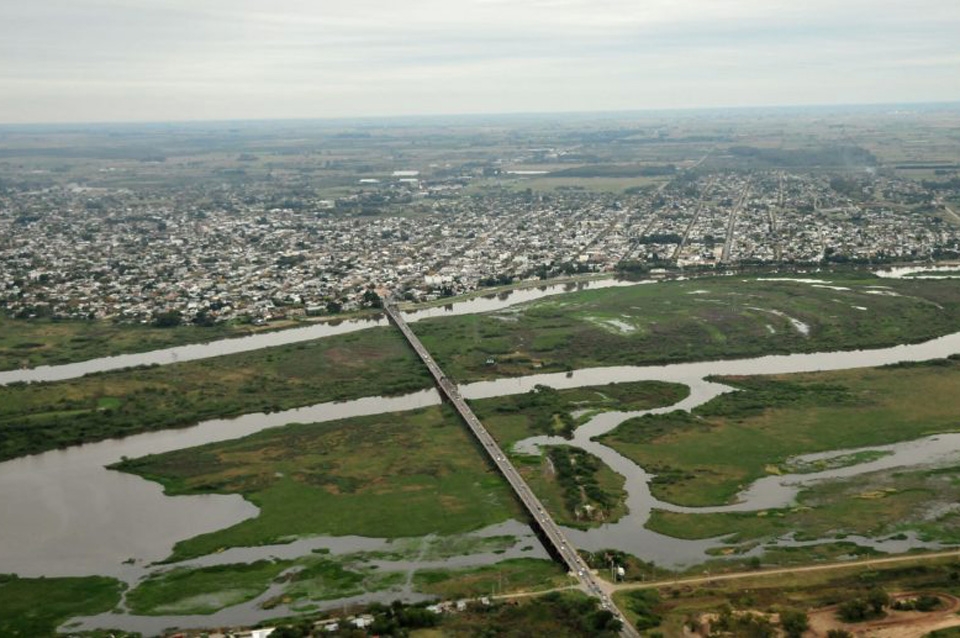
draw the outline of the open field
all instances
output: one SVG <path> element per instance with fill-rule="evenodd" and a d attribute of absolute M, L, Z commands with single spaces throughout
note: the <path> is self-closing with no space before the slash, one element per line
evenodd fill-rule
<path fill-rule="evenodd" d="M 145 431 L 190 425 L 206 419 L 232 416 L 259 411 L 275 411 L 330 401 L 377 395 L 395 395 L 430 387 L 429 376 L 400 335 L 384 327 L 312 341 L 173 365 L 108 372 L 56 383 L 14 384 L 0 388 L 0 459 Z"/>
<path fill-rule="evenodd" d="M 73 616 L 106 612 L 115 607 L 120 601 L 124 585 L 111 578 L 95 576 L 79 578 L 19 578 L 15 576 L 0 575 L 0 635 L 12 638 L 42 638 L 56 635 L 56 628 Z"/>
<path fill-rule="evenodd" d="M 922 340 L 960 330 L 960 286 L 956 281 L 882 280 L 868 275 L 823 273 L 823 286 L 786 279 L 772 280 L 738 277 L 714 277 L 587 291 L 546 299 L 494 313 L 420 321 L 411 326 L 447 373 L 461 381 L 608 365 L 635 365 L 754 356 L 762 354 L 879 347 Z"/>
<path fill-rule="evenodd" d="M 732 613 L 734 617 L 751 612 L 777 625 L 777 612 L 793 611 L 805 613 L 815 634 L 808 635 L 825 636 L 827 629 L 841 629 L 852 632 L 872 631 L 875 636 L 921 636 L 938 627 L 960 623 L 955 614 L 957 596 L 960 592 L 960 564 L 954 556 L 931 560 L 870 565 L 851 565 L 829 570 L 762 574 L 729 580 L 704 578 L 651 588 L 637 587 L 616 592 L 614 599 L 630 620 L 670 638 L 684 636 L 684 625 L 700 626 L 722 613 Z M 887 605 L 878 619 L 844 623 L 837 617 L 838 604 L 858 598 L 864 600 L 880 589 L 894 600 L 915 598 L 927 594 L 941 598 L 940 604 L 929 612 L 896 611 Z"/>
<path fill-rule="evenodd" d="M 120 463 L 117 468 L 163 482 L 168 493 L 239 493 L 262 509 L 259 516 L 228 528 L 178 543 L 172 558 L 179 559 L 207 554 L 224 547 L 270 544 L 314 534 L 357 535 L 393 538 L 466 532 L 506 520 L 521 514 L 505 483 L 484 461 L 465 430 L 446 406 L 415 411 L 317 424 L 297 424 L 269 430 L 244 438 Z"/>

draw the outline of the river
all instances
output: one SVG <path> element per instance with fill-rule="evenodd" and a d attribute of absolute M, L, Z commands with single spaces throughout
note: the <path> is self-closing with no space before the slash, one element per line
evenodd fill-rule
<path fill-rule="evenodd" d="M 110 575 L 132 584 L 149 571 L 148 564 L 166 557 L 175 542 L 237 523 L 258 513 L 256 508 L 238 496 L 216 495 L 167 497 L 158 484 L 104 468 L 124 457 L 135 457 L 236 438 L 291 422 L 314 422 L 412 409 L 440 403 L 436 391 L 430 390 L 399 397 L 370 397 L 354 401 L 322 404 L 287 411 L 208 421 L 195 426 L 88 444 L 0 463 L 0 573 L 11 572 L 25 576 Z M 539 384 L 569 388 L 648 379 L 685 383 L 692 391 L 681 403 L 648 412 L 692 409 L 731 388 L 704 380 L 708 376 L 767 374 L 836 370 L 933 359 L 960 352 L 960 332 L 926 342 L 871 350 L 768 356 L 737 360 L 700 362 L 659 366 L 615 366 L 474 383 L 460 387 L 468 400 L 527 392 Z M 591 439 L 644 412 L 602 413 L 577 430 L 573 442 L 537 438 L 521 442 L 519 448 L 533 452 L 539 444 L 559 442 L 576 445 L 596 455 L 625 477 L 630 513 L 618 522 L 587 531 L 566 530 L 574 544 L 586 549 L 617 547 L 667 567 L 702 562 L 706 550 L 722 545 L 721 539 L 687 541 L 659 535 L 642 527 L 652 508 L 694 512 L 651 497 L 646 471 L 614 451 Z M 818 473 L 763 479 L 743 491 L 737 504 L 710 511 L 746 511 L 786 505 L 804 483 L 880 469 L 929 462 L 933 457 L 960 453 L 960 435 L 941 435 L 937 438 L 884 446 L 885 456 L 861 464 Z M 145 363 L 153 356 L 182 359 L 184 348 L 213 348 L 191 358 L 242 351 L 253 349 L 239 339 L 136 355 L 137 362 L 114 365 L 116 358 L 95 360 L 85 371 L 67 365 L 14 373 L 40 373 L 44 380 Z M 563 285 L 464 302 L 473 306 L 429 309 L 411 320 L 439 314 L 493 310 L 563 291 Z M 346 553 L 387 542 L 383 539 L 333 538 L 318 537 L 307 542 Z M 301 549 L 297 546 L 230 549 L 225 558 L 255 560 Z M 202 619 L 204 624 L 247 622 L 256 605 L 249 603 Z M 896 542 L 847 538 L 886 551 L 904 551 L 912 547 L 931 547 L 911 537 Z M 502 557 L 493 555 L 464 558 L 467 564 L 482 564 Z M 275 338 L 285 333 L 272 333 L 247 339 Z M 357 322 L 350 329 L 368 328 L 371 322 Z M 3 381 L 30 380 L 11 375 Z M 802 544 L 785 537 L 781 544 Z M 599 285 L 623 285 L 618 282 L 595 282 Z M 112 626 L 124 626 L 112 617 Z M 537 556 L 544 552 L 537 542 Z"/>
<path fill-rule="evenodd" d="M 374 318 L 316 322 L 306 326 L 240 337 L 223 339 L 211 342 L 165 348 L 143 353 L 124 354 L 59 365 L 0 371 L 0 385 L 21 382 L 61 381 L 89 374 L 139 366 L 165 365 L 251 351 L 323 338 L 388 325 L 386 318 L 381 315 Z M 409 323 L 429 318 L 488 312 L 547 297 L 575 291 L 638 285 L 652 282 L 634 282 L 612 279 L 596 279 L 515 289 L 475 297 L 442 305 L 416 309 L 401 313 Z"/>
<path fill-rule="evenodd" d="M 370 397 L 354 401 L 322 404 L 288 411 L 213 420 L 188 428 L 142 434 L 19 458 L 0 464 L 0 537 L 0 572 L 15 572 L 26 576 L 100 574 L 129 578 L 142 568 L 122 562 L 133 557 L 141 564 L 164 558 L 176 541 L 233 524 L 256 514 L 256 509 L 236 495 L 164 496 L 158 484 L 104 468 L 124 457 L 134 457 L 235 438 L 290 422 L 313 422 L 411 409 L 439 403 L 439 396 L 433 389 L 399 397 Z M 703 379 L 710 375 L 766 374 L 841 369 L 929 359 L 960 352 L 960 332 L 926 342 L 876 350 L 769 356 L 749 359 L 640 367 L 620 366 L 473 383 L 460 388 L 467 399 L 501 396 L 526 392 L 539 384 L 568 388 L 641 380 L 659 380 L 683 383 L 692 388 L 689 396 L 679 403 L 653 412 L 692 408 L 730 389 Z M 642 413 L 604 413 L 578 429 L 573 443 L 598 455 L 628 479 L 631 515 L 625 521 L 583 534 L 571 529 L 573 539 L 585 547 L 620 545 L 621 535 L 648 533 L 639 525 L 651 508 L 665 506 L 650 497 L 644 470 L 591 439 L 615 427 L 623 420 Z M 658 543 L 646 545 L 637 553 L 665 564 L 689 562 L 709 546 L 661 537 Z M 665 542 L 682 549 L 659 549 Z"/>

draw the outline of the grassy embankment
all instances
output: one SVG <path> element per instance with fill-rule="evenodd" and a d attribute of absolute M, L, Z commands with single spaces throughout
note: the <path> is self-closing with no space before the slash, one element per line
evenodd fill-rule
<path fill-rule="evenodd" d="M 824 274 L 823 279 L 850 290 L 835 290 L 787 280 L 770 281 L 740 277 L 707 278 L 586 291 L 546 299 L 495 313 L 423 320 L 411 326 L 449 375 L 462 381 L 611 365 L 631 365 L 755 356 L 762 354 L 879 347 L 924 340 L 960 330 L 960 283 L 953 281 L 915 280 L 884 280 L 865 276 Z M 808 336 L 791 323 L 790 317 L 809 326 Z"/>
<path fill-rule="evenodd" d="M 0 460 L 61 447 L 140 432 L 194 424 L 205 419 L 234 416 L 257 411 L 275 411 L 324 402 L 376 395 L 397 395 L 430 387 L 430 376 L 400 335 L 389 328 L 377 328 L 313 341 L 173 365 L 108 372 L 56 383 L 16 384 L 0 388 Z"/>
<path fill-rule="evenodd" d="M 942 360 L 925 363 L 833 372 L 723 379 L 741 391 L 721 396 L 688 414 L 679 413 L 630 419 L 601 440 L 657 475 L 651 487 L 656 497 L 687 505 L 721 504 L 730 501 L 738 491 L 763 475 L 791 472 L 810 472 L 858 463 L 882 456 L 878 451 L 839 456 L 828 463 L 798 465 L 790 459 L 800 454 L 889 444 L 958 429 L 960 361 Z M 680 538 L 702 538 L 731 533 L 744 550 L 760 539 L 794 533 L 800 538 L 819 538 L 849 534 L 884 536 L 915 530 L 925 537 L 951 542 L 960 542 L 960 518 L 951 506 L 960 496 L 956 467 L 939 468 L 919 467 L 861 475 L 819 483 L 800 492 L 798 506 L 752 513 L 685 514 L 655 511 L 647 527 Z M 852 551 L 847 543 L 833 547 L 773 550 L 764 560 L 791 563 L 803 557 L 827 558 Z"/>
<path fill-rule="evenodd" d="M 688 395 L 686 386 L 662 382 L 635 382 L 557 391 L 548 387 L 540 387 L 529 393 L 470 402 L 478 416 L 502 446 L 508 450 L 518 440 L 537 435 L 570 436 L 576 426 L 597 412 L 642 410 L 676 403 Z M 590 454 L 568 446 L 555 446 L 546 450 L 546 455 L 529 457 L 517 455 L 513 458 L 520 472 L 559 523 L 580 527 L 590 527 L 617 520 L 625 513 L 623 479 Z M 573 412 L 583 412 L 576 419 Z"/>
<path fill-rule="evenodd" d="M 718 613 L 726 606 L 736 613 L 798 610 L 826 621 L 835 621 L 837 629 L 858 630 L 857 624 L 845 626 L 838 622 L 831 607 L 855 597 L 865 598 L 873 588 L 880 587 L 888 593 L 907 592 L 960 595 L 960 565 L 954 557 L 919 563 L 877 565 L 868 567 L 852 565 L 848 568 L 826 571 L 809 571 L 784 574 L 757 575 L 728 581 L 715 580 L 649 589 L 622 590 L 614 595 L 614 600 L 630 621 L 647 630 L 660 632 L 667 638 L 684 636 L 684 625 L 691 622 L 700 623 L 705 615 Z"/>
<path fill-rule="evenodd" d="M 125 585 L 111 578 L 97 576 L 69 578 L 19 578 L 15 576 L 0 575 L 0 635 L 7 637 L 38 638 L 57 635 L 56 628 L 73 616 L 98 614 L 112 610 L 119 602 Z"/>
<path fill-rule="evenodd" d="M 0 370 L 61 364 L 121 354 L 142 352 L 182 345 L 242 336 L 301 325 L 290 321 L 272 323 L 262 326 L 247 324 L 219 324 L 207 327 L 187 326 L 165 328 L 136 324 L 122 324 L 105 321 L 53 321 L 45 319 L 16 319 L 0 316 Z"/>

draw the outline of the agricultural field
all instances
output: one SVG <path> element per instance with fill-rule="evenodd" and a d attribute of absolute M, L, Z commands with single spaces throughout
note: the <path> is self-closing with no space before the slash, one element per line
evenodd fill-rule
<path fill-rule="evenodd" d="M 639 365 L 757 356 L 762 354 L 874 348 L 928 339 L 960 330 L 960 287 L 951 281 L 877 279 L 869 275 L 826 273 L 811 276 L 812 282 L 750 277 L 712 277 L 588 291 L 546 299 L 492 313 L 419 321 L 411 327 L 448 374 L 460 382 L 596 366 Z"/>

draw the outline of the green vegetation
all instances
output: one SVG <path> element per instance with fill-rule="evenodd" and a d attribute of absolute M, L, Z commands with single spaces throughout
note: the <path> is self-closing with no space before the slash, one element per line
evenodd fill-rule
<path fill-rule="evenodd" d="M 47 319 L 14 319 L 0 315 L 0 370 L 61 364 L 120 354 L 142 352 L 175 346 L 246 335 L 293 325 L 289 322 L 262 327 L 247 325 L 183 326 L 172 328 L 161 328 L 136 324 L 121 324 L 104 321 L 55 321 Z"/>
<path fill-rule="evenodd" d="M 275 561 L 262 560 L 247 564 L 230 564 L 196 569 L 176 568 L 150 576 L 128 593 L 125 600 L 132 613 L 147 615 L 209 614 L 224 608 L 250 600 L 265 592 L 274 578 L 291 565 L 290 561 Z"/>
<path fill-rule="evenodd" d="M 314 559 L 304 559 L 305 568 L 289 576 L 289 583 L 278 600 L 265 602 L 265 608 L 275 603 L 287 603 L 306 600 L 311 601 L 338 599 L 401 586 L 406 580 L 408 574 L 401 572 L 378 572 L 371 567 L 361 567 L 348 559 Z"/>
<path fill-rule="evenodd" d="M 525 638 L 531 636 L 549 636 L 555 638 L 615 638 L 619 633 L 619 623 L 608 610 L 599 609 L 598 601 L 579 592 L 553 592 L 522 601 L 507 603 L 494 603 L 489 606 L 472 605 L 464 612 L 443 616 L 439 636 L 495 636 L 509 638 Z"/>
<path fill-rule="evenodd" d="M 955 282 L 940 280 L 882 280 L 852 273 L 823 275 L 832 285 L 850 290 L 823 288 L 797 281 L 722 277 L 583 291 L 533 302 L 499 313 L 432 319 L 413 323 L 413 329 L 449 375 L 462 381 L 612 365 L 643 365 L 685 361 L 756 356 L 761 354 L 880 347 L 923 340 L 960 330 L 960 289 Z M 804 334 L 790 318 L 809 326 L 809 334 Z"/>
<path fill-rule="evenodd" d="M 120 601 L 125 585 L 111 578 L 96 576 L 77 578 L 20 578 L 14 575 L 0 575 L 0 635 L 13 638 L 42 638 L 56 635 L 57 627 L 72 617 L 82 615 L 92 615 L 107 612 L 116 606 Z"/>
<path fill-rule="evenodd" d="M 656 628 L 660 625 L 662 618 L 656 610 L 660 603 L 659 593 L 655 589 L 635 590 L 626 592 L 623 596 L 626 602 L 625 612 L 628 622 L 640 631 Z"/>
<path fill-rule="evenodd" d="M 491 565 L 465 570 L 420 570 L 415 573 L 413 581 L 417 590 L 426 593 L 435 594 L 443 599 L 472 598 L 510 592 L 525 591 L 533 591 L 569 585 L 570 581 L 564 570 L 556 562 L 542 559 L 522 558 L 505 560 Z"/>
<path fill-rule="evenodd" d="M 792 149 L 776 148 L 764 148 L 748 146 L 731 146 L 726 151 L 742 162 L 761 167 L 839 167 L 843 168 L 876 166 L 877 158 L 866 149 L 850 145 L 831 145 L 825 146 Z"/>
<path fill-rule="evenodd" d="M 260 516 L 177 544 L 173 559 L 204 555 L 229 546 L 253 546 L 287 541 L 310 534 L 353 534 L 389 538 L 465 532 L 504 521 L 520 513 L 504 481 L 487 465 L 450 408 L 442 407 L 316 424 L 296 424 L 264 431 L 244 438 L 122 462 L 115 467 L 163 483 L 167 493 L 240 493 L 260 508 Z"/>
<path fill-rule="evenodd" d="M 470 406 L 502 447 L 509 448 L 517 441 L 536 435 L 572 436 L 573 430 L 590 416 L 603 411 L 636 411 L 671 405 L 688 397 L 689 388 L 680 384 L 656 381 L 644 381 L 559 390 L 541 385 L 526 393 L 472 401 Z M 574 412 L 582 412 L 578 419 L 573 416 Z"/>
<path fill-rule="evenodd" d="M 571 437 L 575 427 L 597 412 L 613 410 L 624 411 L 649 409 L 678 402 L 688 395 L 688 387 L 678 384 L 651 381 L 602 385 L 561 391 L 541 385 L 526 393 L 470 402 L 473 409 L 494 437 L 508 450 L 518 440 L 541 434 Z M 617 520 L 625 513 L 623 479 L 595 457 L 575 448 L 563 446 L 550 448 L 544 457 L 516 457 L 520 472 L 551 513 L 562 524 L 580 527 L 587 527 Z M 582 413 L 575 419 L 574 412 Z"/>
<path fill-rule="evenodd" d="M 798 496 L 796 506 L 748 513 L 681 514 L 656 509 L 647 524 L 650 529 L 680 538 L 705 538 L 727 534 L 735 552 L 752 548 L 762 539 L 793 534 L 799 540 L 843 538 L 847 533 L 894 540 L 911 530 L 925 540 L 953 543 L 960 542 L 960 518 L 951 507 L 960 497 L 960 485 L 956 480 L 958 467 L 945 468 L 873 472 L 846 479 L 822 482 L 802 491 Z M 859 550 L 847 543 L 836 546 L 836 556 L 824 552 L 828 547 L 814 547 L 770 550 L 764 558 L 766 563 L 793 564 L 804 560 L 830 559 L 854 553 L 869 553 L 871 550 Z"/>
<path fill-rule="evenodd" d="M 940 360 L 928 364 L 768 377 L 724 378 L 724 382 L 739 388 L 739 392 L 722 395 L 688 414 L 649 415 L 625 422 L 601 440 L 659 476 L 651 486 L 658 498 L 689 505 L 725 504 L 742 488 L 768 473 L 781 473 L 796 455 L 893 443 L 956 429 L 956 415 L 960 409 L 960 396 L 954 391 L 960 381 L 960 361 Z"/>
<path fill-rule="evenodd" d="M 429 374 L 399 334 L 388 328 L 377 328 L 313 341 L 173 365 L 108 372 L 57 383 L 14 384 L 0 388 L 0 460 L 70 445 L 152 430 L 190 425 L 205 419 L 234 416 L 257 411 L 276 411 L 329 401 L 376 395 L 397 395 L 429 387 Z"/>
<path fill-rule="evenodd" d="M 796 572 L 784 574 L 762 574 L 727 581 L 720 579 L 665 586 L 655 589 L 642 586 L 617 592 L 613 598 L 630 620 L 640 616 L 631 610 L 637 605 L 645 609 L 645 617 L 656 616 L 662 620 L 656 631 L 669 638 L 684 636 L 684 629 L 699 628 L 724 618 L 733 625 L 739 616 L 757 613 L 756 621 L 766 620 L 775 625 L 766 614 L 773 612 L 780 613 L 779 624 L 789 635 L 791 629 L 795 632 L 806 622 L 822 631 L 825 625 L 834 624 L 830 631 L 842 632 L 848 630 L 836 616 L 840 606 L 852 600 L 861 600 L 865 615 L 875 614 L 874 608 L 895 610 L 899 600 L 939 599 L 940 594 L 957 595 L 960 591 L 960 566 L 955 557 L 866 566 L 853 564 L 833 570 Z M 898 592 L 910 592 L 909 597 Z"/>
<path fill-rule="evenodd" d="M 675 575 L 675 572 L 662 568 L 657 567 L 653 561 L 644 561 L 631 554 L 616 549 L 609 548 L 590 552 L 582 549 L 577 551 L 591 569 L 595 569 L 605 575 L 610 574 L 608 579 L 612 581 L 633 582 L 648 581 Z M 609 571 L 612 567 L 621 567 L 624 571 L 624 577 L 616 577 Z"/>
<path fill-rule="evenodd" d="M 541 495 L 545 505 L 560 523 L 577 527 L 587 527 L 615 521 L 626 513 L 624 479 L 604 465 L 600 459 L 580 449 L 566 446 L 555 446 L 548 449 L 542 467 L 524 467 L 522 472 L 535 492 Z"/>

